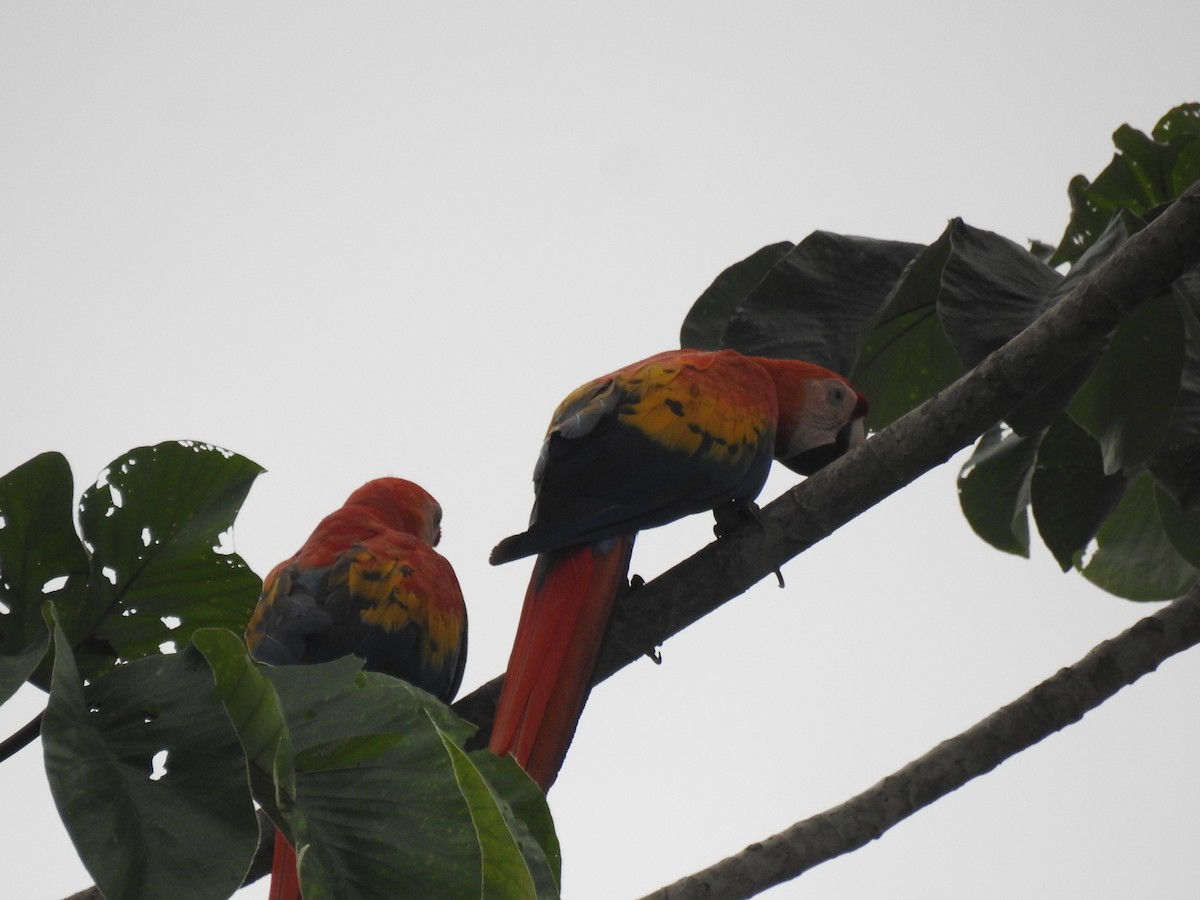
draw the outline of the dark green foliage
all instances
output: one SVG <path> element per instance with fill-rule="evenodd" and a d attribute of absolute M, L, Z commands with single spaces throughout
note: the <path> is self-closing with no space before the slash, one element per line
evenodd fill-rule
<path fill-rule="evenodd" d="M 1128 479 L 1123 473 L 1105 474 L 1101 451 L 1097 443 L 1068 416 L 1061 416 L 1046 432 L 1041 442 L 1031 480 L 1031 501 L 1034 518 L 1043 540 L 1065 573 L 1074 565 L 1106 519 L 1110 516 L 1124 493 Z"/>
<path fill-rule="evenodd" d="M 975 532 L 986 541 L 1001 550 L 1029 557 L 1029 540 L 1028 509 L 1033 462 L 1037 457 L 1040 438 L 1024 438 L 997 425 L 982 437 L 970 463 L 961 469 L 958 485 L 960 504 L 964 515 Z"/>
<path fill-rule="evenodd" d="M 50 640 L 41 609 L 43 601 L 52 597 L 69 609 L 80 605 L 88 571 L 88 558 L 72 524 L 73 486 L 69 464 L 60 453 L 48 452 L 37 456 L 0 479 L 0 675 L 0 701 L 5 700 L 30 677 L 44 656 Z M 46 668 L 42 680 L 49 678 Z"/>
<path fill-rule="evenodd" d="M 848 375 L 871 399 L 870 427 L 877 431 L 919 406 L 1022 331 L 1077 286 L 1200 176 L 1200 104 L 1189 104 L 1168 112 L 1149 137 L 1125 125 L 1114 136 L 1119 153 L 1094 183 L 1078 176 L 1071 184 L 1072 221 L 1057 251 L 1036 243 L 1032 251 L 956 219 L 928 248 L 818 233 L 786 251 L 787 244 L 774 244 L 725 271 L 688 315 L 684 336 L 704 334 L 711 343 L 753 354 L 794 356 L 830 365 Z M 1103 589 L 1134 600 L 1175 596 L 1195 579 L 1200 549 L 1200 431 L 1200 271 L 1192 270 L 1142 307 L 1095 350 L 1069 362 L 1063 374 L 1021 403 L 983 437 L 959 478 L 962 512 L 978 535 L 1005 552 L 1029 555 L 1028 508 L 1045 542 L 1063 569 L 1074 566 Z M 1074 263 L 1065 278 L 1043 261 Z"/>
<path fill-rule="evenodd" d="M 737 265 L 729 268 L 720 274 L 695 303 L 681 327 L 681 346 L 685 348 L 704 349 L 715 349 L 722 346 L 721 341 L 729 320 L 746 297 L 751 294 L 769 271 L 795 247 L 789 241 L 763 247 Z"/>
<path fill-rule="evenodd" d="M 305 847 L 300 871 L 306 897 L 477 896 L 520 898 L 555 896 L 558 876 L 558 851 L 543 794 L 514 763 L 485 752 L 468 755 L 461 746 L 473 729 L 432 696 L 398 679 L 361 671 L 361 661 L 350 657 L 327 664 L 259 669 L 250 659 L 240 639 L 225 630 L 200 631 L 194 639 L 213 667 L 220 696 L 242 739 L 257 799 L 298 847 Z"/>
<path fill-rule="evenodd" d="M 473 896 L 525 898 L 558 896 L 559 852 L 544 795 L 511 760 L 463 748 L 473 729 L 433 697 L 396 679 L 364 672 L 353 658 L 307 667 L 265 669 L 251 661 L 240 637 L 261 583 L 229 546 L 228 534 L 260 467 L 245 458 L 201 443 L 169 442 L 136 449 L 109 464 L 75 509 L 71 471 L 60 453 L 44 453 L 0 478 L 0 700 L 28 681 L 50 691 L 42 731 L 50 788 L 81 857 L 107 896 L 136 898 L 228 896 L 241 883 L 258 846 L 254 801 L 300 848 L 306 897 Z M 1125 125 L 1113 135 L 1119 153 L 1093 183 L 1079 175 L 1070 185 L 1072 219 L 1057 250 L 1036 242 L 1031 251 L 955 218 L 930 246 L 821 233 L 763 248 L 721 274 L 690 311 L 681 331 L 684 346 L 806 358 L 848 374 L 873 401 L 869 425 L 877 431 L 911 411 L 1028 327 L 1200 177 L 1200 103 L 1168 112 L 1148 136 Z M 1029 510 L 1054 559 L 1112 593 L 1140 601 L 1173 597 L 1194 583 L 1200 563 L 1200 271 L 1191 270 L 1145 305 L 1092 352 L 1069 362 L 1063 375 L 1020 403 L 984 434 L 958 480 L 963 513 L 978 535 L 1003 551 L 1029 555 Z M 1071 267 L 1064 277 L 1046 263 Z"/>
<path fill-rule="evenodd" d="M 858 340 L 861 330 L 874 315 L 899 274 L 921 249 L 920 245 L 815 232 L 794 247 L 786 243 L 768 246 L 722 273 L 694 305 L 681 330 L 683 346 L 704 350 L 726 345 L 767 357 L 806 359 L 838 371 L 849 371 L 860 351 Z M 798 291 L 807 299 L 803 305 L 792 302 Z"/>
<path fill-rule="evenodd" d="M 1082 175 L 1073 177 L 1068 189 L 1072 210 L 1071 219 L 1050 264 L 1074 263 L 1105 228 L 1114 215 L 1123 210 L 1142 215 L 1176 198 L 1188 186 L 1200 178 L 1200 103 L 1188 103 L 1175 108 L 1159 121 L 1149 136 L 1128 125 L 1121 125 L 1112 136 L 1117 151 L 1108 167 L 1092 182 Z"/>
<path fill-rule="evenodd" d="M 51 693 L 42 729 L 48 779 L 61 817 L 87 869 L 107 897 L 224 898 L 237 889 L 256 849 L 258 830 L 236 735 L 219 705 L 211 701 L 213 680 L 207 665 L 195 650 L 144 659 L 120 666 L 86 687 L 82 685 L 66 635 L 55 629 L 56 652 Z"/>
<path fill-rule="evenodd" d="M 171 442 L 137 449 L 110 464 L 95 484 L 85 491 L 80 503 L 80 523 L 84 542 L 93 548 L 83 622 L 75 620 L 75 633 L 84 631 L 123 661 L 154 654 L 165 640 L 184 647 L 192 632 L 201 627 L 243 628 L 253 608 L 262 582 L 235 553 L 221 545 L 253 481 L 262 470 L 249 460 L 214 447 L 190 442 Z"/>
<path fill-rule="evenodd" d="M 61 454 L 42 454 L 0 479 L 0 684 L 7 697 L 28 678 L 50 690 L 41 730 L 51 791 L 82 860 L 107 897 L 227 897 L 241 885 L 259 843 L 254 800 L 288 833 L 308 846 L 303 869 L 306 897 L 393 896 L 397 883 L 411 886 L 414 896 L 557 897 L 558 849 L 544 795 L 512 761 L 462 749 L 473 729 L 437 700 L 402 681 L 363 672 L 354 658 L 314 667 L 263 669 L 252 662 L 240 637 L 262 584 L 228 545 L 234 519 L 260 467 L 234 453 L 188 441 L 134 449 L 109 465 L 79 503 L 80 539 L 72 522 L 72 478 Z"/>
<path fill-rule="evenodd" d="M 1095 545 L 1076 559 L 1076 564 L 1084 576 L 1109 592 L 1133 600 L 1167 600 L 1183 595 L 1196 580 L 1196 570 L 1174 546 L 1166 532 L 1158 507 L 1159 492 L 1151 476 L 1144 471 L 1132 479 L 1118 506 L 1096 534 Z M 1195 546 L 1188 551 L 1195 556 Z"/>

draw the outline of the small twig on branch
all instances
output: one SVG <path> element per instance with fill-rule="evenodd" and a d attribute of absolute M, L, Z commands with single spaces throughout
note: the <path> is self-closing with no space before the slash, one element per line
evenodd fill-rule
<path fill-rule="evenodd" d="M 796 877 L 814 866 L 864 846 L 904 819 L 1037 742 L 1071 724 L 1171 656 L 1200 643 L 1200 588 L 1140 621 L 1125 632 L 1097 646 L 1075 665 L 1064 669 L 1013 702 L 843 804 L 801 822 L 702 871 L 652 893 L 642 900 L 741 900 Z"/>

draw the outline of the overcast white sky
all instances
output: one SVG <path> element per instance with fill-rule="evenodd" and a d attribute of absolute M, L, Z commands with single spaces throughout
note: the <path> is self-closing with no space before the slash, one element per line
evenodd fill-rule
<path fill-rule="evenodd" d="M 50 448 L 65 452 L 81 485 L 125 449 L 170 438 L 200 438 L 241 452 L 266 467 L 236 526 L 236 547 L 258 573 L 295 550 L 317 520 L 365 479 L 392 473 L 422 482 L 446 509 L 444 551 L 456 567 L 470 606 L 472 642 L 464 690 L 502 671 L 530 564 L 488 567 L 487 550 L 526 522 L 539 439 L 556 401 L 582 381 L 675 344 L 687 307 L 721 269 L 765 244 L 822 229 L 927 243 L 955 216 L 1012 238 L 1057 241 L 1068 218 L 1068 178 L 1099 173 L 1111 155 L 1110 133 L 1124 121 L 1147 130 L 1174 104 L 1200 98 L 1195 43 L 1200 11 L 1177 2 L 1093 3 L 882 3 L 324 4 L 5 3 L 0 9 L 0 421 L 0 472 Z M 1030 562 L 1004 557 L 973 537 L 956 509 L 953 463 L 928 476 L 785 567 L 787 590 L 763 584 L 664 647 L 662 667 L 639 662 L 595 692 L 551 801 L 563 846 L 565 895 L 572 900 L 636 897 L 845 799 L 991 712 L 1153 609 L 1102 595 L 1040 553 Z M 1200 819 L 1199 653 L 1169 663 L 1076 725 L 902 824 L 873 845 L 770 892 L 773 898 L 1193 897 Z M 0 767 L 6 895 L 56 899 L 90 883 L 52 809 L 37 743 Z M 649 579 L 710 539 L 710 521 L 698 516 L 641 537 L 632 568 Z M 4 735 L 29 719 L 43 699 L 30 691 L 0 710 Z M 766 500 L 792 483 L 785 471 L 768 483 Z M 266 881 L 238 896 L 265 898 Z"/>

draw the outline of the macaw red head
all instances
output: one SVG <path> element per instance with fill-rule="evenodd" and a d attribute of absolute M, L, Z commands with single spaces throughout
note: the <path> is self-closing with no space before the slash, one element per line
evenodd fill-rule
<path fill-rule="evenodd" d="M 841 376 L 815 364 L 789 360 L 772 360 L 768 368 L 776 384 L 778 411 L 775 458 L 792 470 L 805 475 L 811 474 L 862 443 L 865 438 L 865 418 L 869 410 L 869 400 Z"/>
<path fill-rule="evenodd" d="M 431 545 L 436 546 L 441 536 L 440 526 L 442 511 L 437 501 L 419 485 L 407 480 L 393 477 L 383 477 L 368 482 L 353 492 L 347 500 L 343 507 L 356 507 L 368 509 L 375 519 L 386 527 L 418 537 Z"/>

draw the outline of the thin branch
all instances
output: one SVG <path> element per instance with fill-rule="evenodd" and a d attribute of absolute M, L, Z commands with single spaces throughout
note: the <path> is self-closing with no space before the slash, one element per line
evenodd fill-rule
<path fill-rule="evenodd" d="M 777 570 L 790 559 L 973 442 L 975 438 L 1096 346 L 1143 302 L 1162 293 L 1171 282 L 1200 259 L 1200 181 L 1149 225 L 1131 238 L 1044 316 L 952 385 L 870 439 L 863 446 L 807 479 L 762 510 L 761 527 L 746 527 L 710 545 L 620 600 L 593 681 L 603 680 Z M 485 743 L 503 676 L 497 677 L 455 704 L 455 709 L 480 727 L 479 743 Z"/>
<path fill-rule="evenodd" d="M 6 760 L 31 743 L 39 735 L 43 714 L 39 712 L 27 723 L 0 743 L 0 762 Z"/>
<path fill-rule="evenodd" d="M 1200 643 L 1200 588 L 1193 591 L 1095 648 L 1076 664 L 1059 672 L 1013 702 L 843 804 L 801 822 L 706 869 L 652 893 L 642 900 L 741 900 L 796 877 L 814 866 L 864 846 L 904 819 L 1055 732 L 1070 725 L 1171 656 Z"/>

